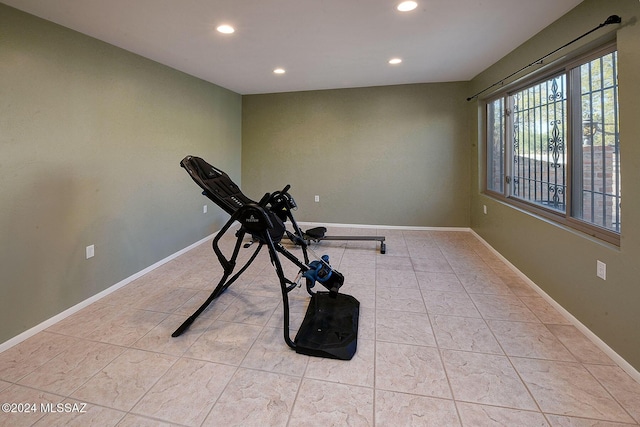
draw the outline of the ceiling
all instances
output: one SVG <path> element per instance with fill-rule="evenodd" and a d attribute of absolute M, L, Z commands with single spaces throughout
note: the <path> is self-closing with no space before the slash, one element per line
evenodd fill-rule
<path fill-rule="evenodd" d="M 399 12 L 394 8 L 400 0 L 0 0 L 6 4 L 138 54 L 241 94 L 249 94 L 417 83 L 461 81 L 469 80 L 580 3 L 583 0 L 417 0 L 419 6 L 411 12 Z M 216 26 L 230 23 L 236 30 L 231 36 L 217 33 Z M 402 64 L 390 65 L 388 60 L 395 57 L 402 58 Z M 280 66 L 287 71 L 279 75 L 272 72 Z"/>

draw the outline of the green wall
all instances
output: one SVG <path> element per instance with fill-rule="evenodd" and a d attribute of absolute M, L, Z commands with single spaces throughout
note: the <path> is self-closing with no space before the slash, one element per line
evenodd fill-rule
<path fill-rule="evenodd" d="M 0 4 L 0 343 L 11 338 L 214 232 L 229 217 L 209 203 L 209 214 L 201 213 L 205 198 L 178 163 L 187 153 L 217 160 L 234 179 L 240 181 L 241 141 L 241 96 L 88 37 Z M 85 246 L 95 244 L 95 258 L 85 260 Z"/>
<path fill-rule="evenodd" d="M 635 0 L 587 0 L 470 82 L 427 84 L 242 96 L 0 4 L 0 343 L 143 269 L 217 230 L 228 217 L 209 202 L 209 214 L 201 214 L 205 199 L 177 163 L 186 154 L 200 155 L 229 173 L 253 199 L 290 183 L 300 208 L 296 216 L 301 221 L 412 226 L 470 226 L 529 277 L 636 368 L 640 370 L 640 223 L 640 143 L 640 86 L 636 81 L 640 73 L 640 4 Z M 465 98 L 603 22 L 611 13 L 624 17 L 617 33 L 619 53 L 623 207 L 621 247 L 617 248 L 505 205 L 482 194 L 483 152 L 479 139 L 478 102 L 465 102 Z M 596 278 L 595 260 L 607 262 L 607 281 Z M 85 246 L 95 243 L 96 257 L 84 260 Z M 584 40 L 582 44 L 617 28 L 606 28 Z"/>
<path fill-rule="evenodd" d="M 296 216 L 298 220 L 311 222 L 408 226 L 469 226 L 469 133 L 466 98 L 468 91 L 468 83 L 406 85 L 243 96 L 243 129 L 242 170 L 243 190 L 254 199 L 290 183 L 299 209 Z M 320 203 L 314 203 L 314 195 L 320 195 Z"/>
<path fill-rule="evenodd" d="M 637 0 L 587 0 L 473 80 L 471 94 L 478 91 L 602 23 L 609 15 L 616 14 L 623 18 L 622 25 L 606 27 L 579 42 L 578 46 L 593 42 L 608 33 L 616 33 L 619 56 L 619 91 L 622 186 L 622 223 L 621 244 L 618 249 L 582 234 L 564 228 L 496 201 L 482 194 L 481 190 L 484 171 L 484 155 L 477 131 L 472 133 L 471 225 L 474 230 L 635 368 L 640 370 L 640 212 L 640 119 L 640 86 L 637 81 L 640 73 L 640 4 Z M 596 259 L 607 263 L 607 281 L 596 278 Z M 478 102 L 471 102 L 470 106 L 471 128 L 478 129 Z M 488 215 L 482 213 L 483 204 L 488 206 Z"/>

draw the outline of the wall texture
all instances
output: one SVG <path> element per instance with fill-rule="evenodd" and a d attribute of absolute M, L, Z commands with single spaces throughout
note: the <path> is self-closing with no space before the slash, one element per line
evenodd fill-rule
<path fill-rule="evenodd" d="M 470 226 L 637 369 L 640 369 L 640 223 L 640 143 L 640 86 L 636 81 L 640 71 L 640 3 L 636 0 L 588 0 L 468 83 L 429 84 L 244 96 L 239 95 L 0 4 L 0 342 L 10 338 L 215 231 L 228 217 L 210 203 L 209 215 L 201 214 L 205 199 L 177 163 L 187 154 L 199 155 L 229 173 L 253 199 L 290 183 L 300 209 L 296 218 L 304 221 L 417 226 Z M 477 102 L 465 103 L 465 98 L 603 22 L 612 13 L 624 17 L 620 28 L 604 29 L 580 43 L 585 44 L 603 33 L 616 30 L 619 53 L 623 207 L 621 247 L 617 248 L 505 205 L 482 194 L 483 158 Z M 595 260 L 607 262 L 607 282 L 595 277 Z M 84 260 L 85 246 L 95 244 L 96 257 Z M 488 205 L 488 215 L 482 215 L 482 205 Z"/>
<path fill-rule="evenodd" d="M 114 47 L 0 4 L 0 339 L 1 343 L 214 232 L 228 216 L 210 203 L 209 215 L 201 213 L 205 200 L 196 186 L 178 164 L 187 153 L 216 159 L 235 180 L 240 180 L 241 130 L 241 96 Z M 95 257 L 85 260 L 85 246 L 95 244 Z"/>
<path fill-rule="evenodd" d="M 621 247 L 613 247 L 583 234 L 569 230 L 486 197 L 482 192 L 482 181 L 484 174 L 484 153 L 478 137 L 480 130 L 472 133 L 472 156 L 471 220 L 472 228 L 476 231 L 546 292 L 637 369 L 640 369 L 640 251 L 640 154 L 640 85 L 636 82 L 640 71 L 640 3 L 636 0 L 586 0 L 580 5 L 473 80 L 470 94 L 478 91 L 600 24 L 613 13 L 623 17 L 622 25 L 606 27 L 579 42 L 580 46 L 595 42 L 597 38 L 612 32 L 616 34 L 619 59 L 619 91 L 622 186 L 623 188 Z M 471 128 L 479 129 L 478 119 L 480 103 L 474 102 L 470 104 Z M 596 259 L 607 263 L 607 281 L 596 278 Z M 488 205 L 488 215 L 482 214 L 482 205 Z"/>
<path fill-rule="evenodd" d="M 243 124 L 242 172 L 244 192 L 256 199 L 289 183 L 299 208 L 296 218 L 301 221 L 406 226 L 469 226 L 469 131 L 465 98 L 468 91 L 466 82 L 465 83 L 424 84 L 243 96 Z M 320 203 L 314 203 L 314 195 L 320 195 Z"/>

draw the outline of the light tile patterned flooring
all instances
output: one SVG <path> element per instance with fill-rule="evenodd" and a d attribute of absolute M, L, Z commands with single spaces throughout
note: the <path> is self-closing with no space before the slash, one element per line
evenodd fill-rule
<path fill-rule="evenodd" d="M 346 276 L 343 292 L 353 294 L 361 303 L 358 351 L 350 362 L 300 356 L 286 346 L 282 336 L 282 303 L 275 273 L 265 251 L 239 281 L 233 285 L 178 339 L 169 335 L 206 299 L 222 272 L 208 243 L 204 244 L 153 271 L 86 308 L 0 354 L 0 402 L 37 403 L 38 413 L 0 414 L 1 426 L 168 426 L 528 426 L 628 426 L 640 423 L 640 386 L 468 232 L 335 229 L 332 234 L 376 233 L 387 236 L 387 255 L 380 255 L 374 242 L 325 242 L 314 247 L 317 253 L 330 255 L 332 264 Z M 308 298 L 304 286 L 290 293 L 292 337 L 301 321 Z M 41 413 L 40 403 L 86 403 L 85 413 Z M 289 278 L 295 277 L 296 267 L 284 260 Z M 227 233 L 224 246 L 234 243 L 233 233 Z"/>

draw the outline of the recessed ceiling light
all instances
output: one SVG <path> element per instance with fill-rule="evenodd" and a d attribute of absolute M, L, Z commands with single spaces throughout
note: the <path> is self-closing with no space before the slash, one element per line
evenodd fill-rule
<path fill-rule="evenodd" d="M 413 1 L 404 1 L 398 5 L 397 8 L 398 11 L 405 12 L 414 10 L 417 6 L 417 2 Z"/>
<path fill-rule="evenodd" d="M 281 68 L 277 68 L 272 71 L 276 74 L 284 74 L 286 72 L 285 69 Z"/>
<path fill-rule="evenodd" d="M 400 64 L 402 61 L 402 59 L 398 58 L 393 58 L 389 60 L 388 63 L 394 65 Z"/>
<path fill-rule="evenodd" d="M 217 31 L 224 34 L 231 34 L 235 32 L 235 30 L 232 26 L 225 24 L 217 27 Z"/>

